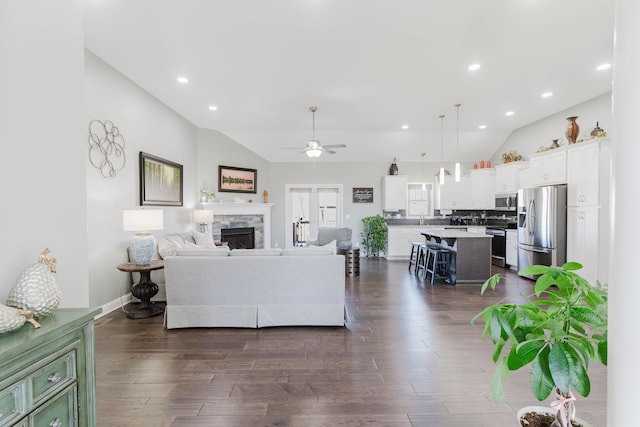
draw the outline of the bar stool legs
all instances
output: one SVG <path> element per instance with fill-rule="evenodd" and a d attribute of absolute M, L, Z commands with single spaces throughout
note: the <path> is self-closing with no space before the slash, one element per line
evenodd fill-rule
<path fill-rule="evenodd" d="M 420 255 L 420 245 L 423 243 L 417 242 L 412 242 L 412 246 L 409 264 L 408 269 L 411 274 L 411 269 L 413 265 L 414 267 L 414 274 L 418 274 L 418 262 Z"/>
<path fill-rule="evenodd" d="M 428 274 L 431 273 L 430 283 L 433 285 L 435 280 L 448 278 L 449 274 L 450 256 L 449 250 L 439 247 L 428 247 L 427 261 L 428 259 L 424 272 L 424 280 L 426 280 Z"/>

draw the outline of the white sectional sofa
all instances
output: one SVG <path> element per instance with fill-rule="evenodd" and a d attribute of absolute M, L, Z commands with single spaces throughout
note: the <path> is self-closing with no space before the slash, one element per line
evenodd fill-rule
<path fill-rule="evenodd" d="M 294 248 L 290 249 L 263 249 L 233 250 L 226 256 L 212 251 L 215 255 L 195 249 L 188 253 L 165 257 L 165 278 L 166 294 L 165 325 L 168 329 L 198 327 L 237 327 L 248 328 L 295 325 L 343 326 L 345 321 L 345 266 L 344 257 L 324 248 Z"/>

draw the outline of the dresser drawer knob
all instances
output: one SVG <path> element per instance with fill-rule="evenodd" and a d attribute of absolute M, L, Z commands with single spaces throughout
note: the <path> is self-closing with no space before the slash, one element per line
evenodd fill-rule
<path fill-rule="evenodd" d="M 49 425 L 49 427 L 61 427 L 62 425 L 62 421 L 60 419 L 56 419 L 52 421 L 51 421 Z"/>
<path fill-rule="evenodd" d="M 53 373 L 55 374 L 51 374 L 48 378 L 48 381 L 51 383 L 57 383 L 61 378 L 57 373 Z"/>

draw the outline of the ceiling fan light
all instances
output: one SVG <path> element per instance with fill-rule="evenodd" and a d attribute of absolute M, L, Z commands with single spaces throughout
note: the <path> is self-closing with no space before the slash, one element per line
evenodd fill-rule
<path fill-rule="evenodd" d="M 320 156 L 322 152 L 323 151 L 317 148 L 313 148 L 311 149 L 306 150 L 306 155 L 311 158 L 316 158 Z"/>

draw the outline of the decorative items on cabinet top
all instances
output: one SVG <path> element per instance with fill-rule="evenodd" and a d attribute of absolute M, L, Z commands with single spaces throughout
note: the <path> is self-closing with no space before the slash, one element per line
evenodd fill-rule
<path fill-rule="evenodd" d="M 516 150 L 511 150 L 502 154 L 501 156 L 503 163 L 509 163 L 517 161 L 520 161 L 524 159 L 522 155 Z"/>

